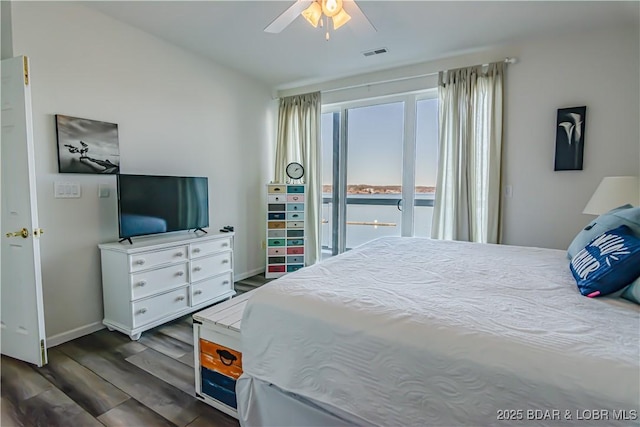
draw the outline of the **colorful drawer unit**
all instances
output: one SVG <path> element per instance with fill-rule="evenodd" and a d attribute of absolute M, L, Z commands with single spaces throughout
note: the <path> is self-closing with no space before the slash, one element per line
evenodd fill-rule
<path fill-rule="evenodd" d="M 267 184 L 267 230 L 266 243 L 267 247 L 266 256 L 266 270 L 265 277 L 270 278 L 276 278 L 304 267 L 305 240 L 306 186 L 299 184 L 272 184 Z M 295 255 L 294 257 L 286 255 Z"/>
<path fill-rule="evenodd" d="M 247 292 L 238 297 L 215 305 L 193 315 L 195 364 L 195 382 L 196 398 L 232 416 L 237 418 L 237 403 L 235 390 L 236 382 L 242 372 L 242 357 L 240 331 L 240 325 L 244 309 L 251 292 Z"/>

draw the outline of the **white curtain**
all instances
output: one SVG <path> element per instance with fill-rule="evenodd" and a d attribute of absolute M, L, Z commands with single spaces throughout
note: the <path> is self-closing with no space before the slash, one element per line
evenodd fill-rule
<path fill-rule="evenodd" d="M 432 227 L 432 237 L 437 239 L 458 240 L 488 243 L 498 243 L 500 239 L 500 207 L 502 132 L 503 100 L 503 82 L 506 64 L 502 62 L 489 64 L 486 71 L 480 66 L 440 72 L 438 92 L 439 98 L 439 156 L 437 185 Z"/>
<path fill-rule="evenodd" d="M 306 245 L 305 264 L 310 265 L 319 261 L 321 252 L 320 230 L 321 206 L 321 176 L 320 127 L 321 99 L 320 92 L 281 98 L 279 108 L 275 171 L 274 182 L 283 183 L 287 182 L 286 167 L 290 162 L 297 162 L 302 164 L 305 170 L 303 181 L 307 186 L 306 203 L 306 222 L 305 227 Z"/>

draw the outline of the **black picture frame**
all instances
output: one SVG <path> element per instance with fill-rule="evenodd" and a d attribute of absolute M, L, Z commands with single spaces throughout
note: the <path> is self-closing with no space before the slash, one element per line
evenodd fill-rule
<path fill-rule="evenodd" d="M 586 117 L 586 106 L 563 108 L 557 110 L 556 138 L 555 153 L 555 162 L 554 171 L 577 170 L 583 170 L 584 143 L 585 139 Z"/>
<path fill-rule="evenodd" d="M 120 166 L 118 124 L 57 114 L 55 116 L 58 153 L 58 173 L 105 174 L 118 174 Z"/>

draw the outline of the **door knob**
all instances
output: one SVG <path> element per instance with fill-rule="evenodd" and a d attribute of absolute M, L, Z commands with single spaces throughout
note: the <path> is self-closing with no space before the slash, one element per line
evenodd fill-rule
<path fill-rule="evenodd" d="M 37 228 L 33 230 L 33 235 L 37 237 L 42 235 L 43 233 L 44 235 L 44 230 L 40 228 Z"/>
<path fill-rule="evenodd" d="M 6 237 L 20 237 L 27 238 L 29 235 L 29 231 L 25 228 L 23 228 L 19 231 L 15 232 L 6 234 Z"/>

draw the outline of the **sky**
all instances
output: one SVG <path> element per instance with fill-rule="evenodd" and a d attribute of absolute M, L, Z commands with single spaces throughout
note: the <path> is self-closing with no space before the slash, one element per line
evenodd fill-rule
<path fill-rule="evenodd" d="M 402 178 L 402 151 L 404 102 L 391 103 L 348 109 L 348 151 L 347 184 L 400 185 Z M 437 166 L 437 98 L 418 101 L 417 109 L 416 186 L 435 186 Z M 333 121 L 331 113 L 322 114 L 322 142 L 323 184 L 331 185 Z"/>

